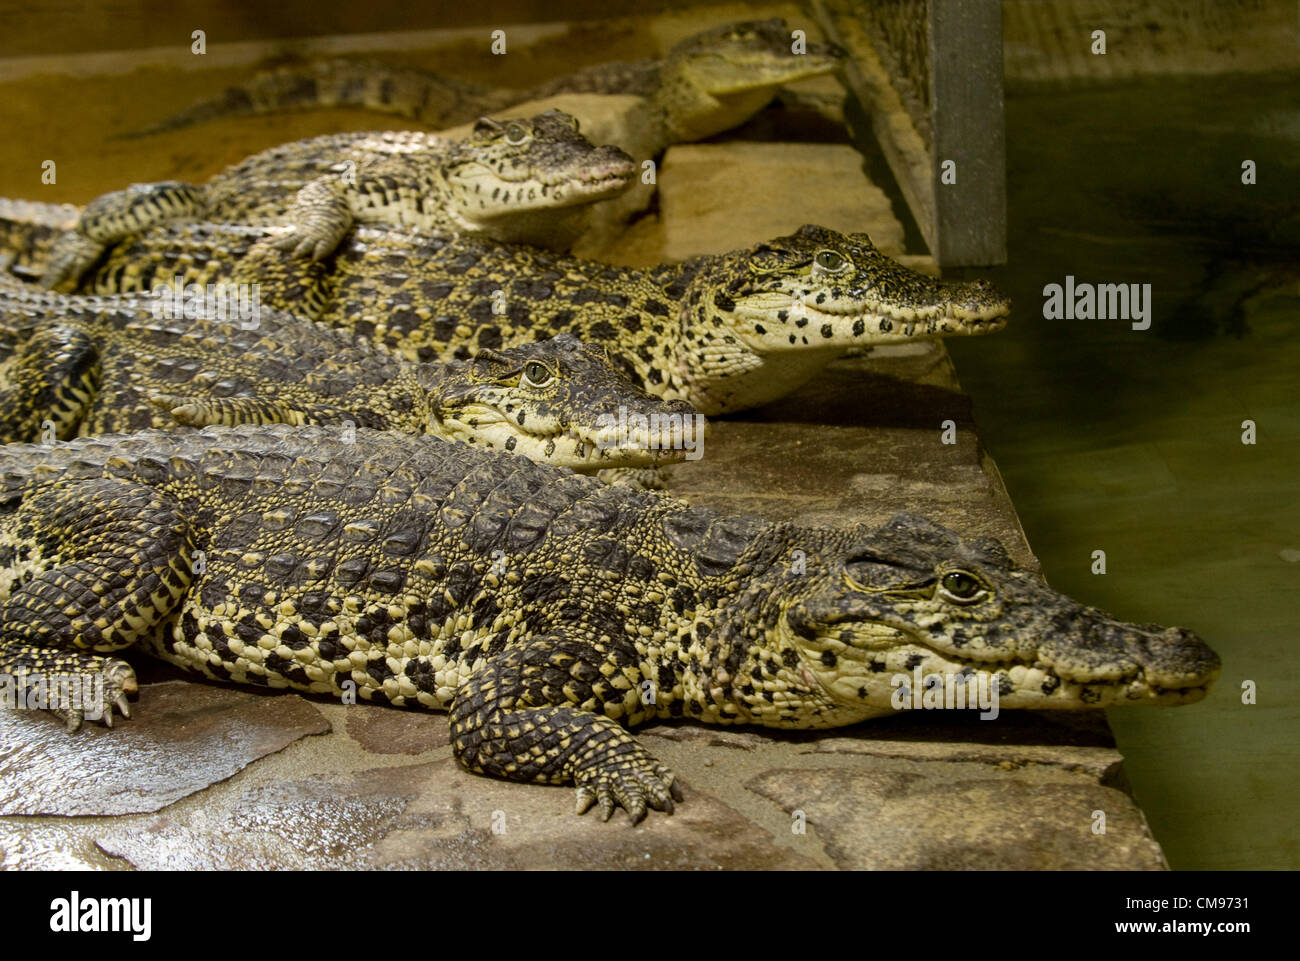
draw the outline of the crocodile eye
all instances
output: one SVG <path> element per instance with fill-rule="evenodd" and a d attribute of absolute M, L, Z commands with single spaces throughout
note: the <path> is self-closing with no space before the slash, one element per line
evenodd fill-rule
<path fill-rule="evenodd" d="M 828 272 L 839 272 L 847 266 L 847 262 L 845 258 L 834 250 L 825 249 L 817 252 L 815 256 L 814 261 L 818 267 Z"/>
<path fill-rule="evenodd" d="M 973 600 L 984 592 L 983 586 L 979 580 L 969 573 L 962 571 L 951 571 L 942 576 L 940 583 L 941 591 L 951 599 L 960 602 Z"/>
<path fill-rule="evenodd" d="M 528 130 L 522 124 L 516 123 L 509 123 L 505 129 L 505 138 L 507 142 L 512 145 L 520 145 L 526 142 L 529 136 Z"/>
<path fill-rule="evenodd" d="M 548 367 L 539 362 L 529 362 L 524 369 L 524 381 L 532 387 L 545 387 L 552 381 L 554 376 Z"/>

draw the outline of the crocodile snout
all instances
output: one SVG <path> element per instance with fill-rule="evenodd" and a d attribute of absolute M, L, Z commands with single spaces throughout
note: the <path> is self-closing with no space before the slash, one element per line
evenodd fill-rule
<path fill-rule="evenodd" d="M 636 169 L 635 163 L 629 155 L 617 147 L 607 145 L 598 149 L 590 163 L 590 167 L 593 177 L 598 178 L 618 177 L 622 178 L 631 177 Z"/>
<path fill-rule="evenodd" d="M 1053 617 L 1038 651 L 1038 658 L 1063 679 L 1082 684 L 1131 683 L 1149 693 L 1186 691 L 1205 688 L 1217 677 L 1221 664 L 1218 656 L 1197 634 L 1182 628 L 1125 622 L 1095 608 L 1079 607 Z"/>
<path fill-rule="evenodd" d="M 1139 633 L 1134 645 L 1136 655 L 1148 684 L 1155 688 L 1177 689 L 1206 686 L 1217 676 L 1221 667 L 1221 659 L 1199 636 L 1185 629 L 1176 627 L 1167 629 L 1153 628 L 1150 633 L 1144 631 Z"/>
<path fill-rule="evenodd" d="M 968 320 L 990 321 L 1003 320 L 1011 313 L 1011 299 L 987 280 L 980 279 L 968 282 L 946 285 L 946 294 L 950 304 L 949 313 L 956 318 Z"/>
<path fill-rule="evenodd" d="M 574 161 L 561 170 L 557 168 L 551 175 L 555 183 L 562 186 L 566 185 L 574 191 L 574 197 L 585 197 L 592 193 L 601 194 L 616 192 L 626 187 L 636 173 L 637 167 L 632 158 L 619 148 L 607 145 L 594 150 L 579 160 Z"/>

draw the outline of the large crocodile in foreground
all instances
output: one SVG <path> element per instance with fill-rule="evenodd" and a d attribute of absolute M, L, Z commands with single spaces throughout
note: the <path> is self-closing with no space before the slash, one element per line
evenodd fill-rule
<path fill-rule="evenodd" d="M 611 364 L 605 351 L 567 335 L 496 351 L 482 351 L 471 360 L 417 365 L 341 331 L 249 303 L 202 305 L 178 299 L 73 297 L 0 285 L 0 444 L 159 428 L 268 423 L 345 425 L 428 435 L 502 450 L 587 473 L 604 469 L 651 468 L 683 460 L 702 443 L 694 410 L 685 402 L 664 400 L 642 391 Z"/>
<path fill-rule="evenodd" d="M 225 225 L 201 224 L 152 230 L 116 246 L 85 275 L 82 291 L 104 294 L 153 290 L 182 276 L 186 283 L 257 282 L 263 302 L 345 328 L 416 360 L 464 358 L 478 350 L 535 341 L 566 332 L 608 348 L 613 359 L 649 391 L 669 399 L 685 399 L 707 416 L 758 406 L 788 394 L 850 348 L 992 332 L 1005 326 L 1010 301 L 987 282 L 944 282 L 909 269 L 877 251 L 866 234 L 842 234 L 813 225 L 753 247 L 648 269 L 624 268 L 521 246 L 489 244 L 462 238 L 420 237 L 395 229 L 362 228 L 347 237 L 333 256 L 321 262 L 303 261 L 273 247 L 262 230 Z"/>
<path fill-rule="evenodd" d="M 283 225 L 287 229 L 273 243 L 298 255 L 319 259 L 332 251 L 353 223 L 377 223 L 547 246 L 564 232 L 568 209 L 612 197 L 627 188 L 636 169 L 631 158 L 614 146 L 595 146 L 579 133 L 575 119 L 552 109 L 534 117 L 501 123 L 482 117 L 462 140 L 415 132 L 381 132 L 336 134 L 283 144 L 247 158 L 200 186 L 174 181 L 136 185 L 101 196 L 87 205 L 76 226 L 60 239 L 41 282 L 50 289 L 73 283 L 110 243 L 162 223 L 190 220 Z"/>
<path fill-rule="evenodd" d="M 1124 623 L 1051 590 L 991 541 L 966 541 L 925 519 L 901 515 L 880 528 L 813 529 L 721 514 L 658 494 L 621 488 L 529 461 L 420 437 L 275 426 L 153 432 L 0 449 L 0 674 L 36 673 L 69 699 L 55 702 L 72 727 L 99 711 L 128 713 L 135 673 L 116 653 L 133 646 L 216 679 L 449 710 L 454 755 L 468 770 L 517 781 L 576 785 L 579 812 L 597 804 L 606 818 L 620 805 L 637 821 L 651 808 L 670 811 L 679 795 L 674 776 L 625 729 L 660 717 L 794 729 L 834 727 L 892 713 L 898 674 L 996 687 L 1000 708 L 1057 709 L 1194 702 L 1204 696 L 1220 665 L 1212 649 L 1186 630 Z M 71 700 L 77 675 L 105 681 L 88 710 Z"/>

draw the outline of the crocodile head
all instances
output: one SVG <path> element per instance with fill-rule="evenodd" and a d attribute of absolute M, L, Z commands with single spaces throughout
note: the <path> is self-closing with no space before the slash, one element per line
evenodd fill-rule
<path fill-rule="evenodd" d="M 841 50 L 832 44 L 804 41 L 802 54 L 794 52 L 796 42 L 790 27 L 781 18 L 731 23 L 695 34 L 674 46 L 664 59 L 654 101 L 663 118 L 670 142 L 692 142 L 738 125 L 768 104 L 782 85 L 832 72 L 844 56 Z"/>
<path fill-rule="evenodd" d="M 944 282 L 905 267 L 878 251 L 865 234 L 844 234 L 809 224 L 790 235 L 724 255 L 700 258 L 693 266 L 681 316 L 682 342 L 692 347 L 674 359 L 706 416 L 759 405 L 786 394 L 847 348 L 907 342 L 925 338 L 993 333 L 1006 325 L 1011 301 L 986 281 Z"/>
<path fill-rule="evenodd" d="M 1187 630 L 1124 622 L 1054 591 L 1035 574 L 1017 566 L 999 543 L 989 538 L 966 540 L 927 519 L 900 513 L 883 527 L 824 532 L 825 543 L 807 546 L 806 574 L 783 575 L 781 587 L 770 593 L 775 624 L 768 643 L 798 654 L 785 660 L 798 684 L 813 691 L 823 717 L 836 725 L 889 712 L 900 674 L 912 685 L 916 670 L 948 682 L 996 685 L 999 708 L 1050 709 L 1095 708 L 1128 704 L 1177 705 L 1200 701 L 1219 672 L 1220 658 L 1201 640 Z"/>
<path fill-rule="evenodd" d="M 1010 300 L 985 281 L 947 283 L 908 268 L 878 251 L 866 234 L 844 234 L 807 224 L 793 234 L 726 256 L 726 266 L 712 285 L 712 304 L 734 333 L 759 353 L 823 346 L 841 348 L 909 341 L 919 337 L 982 334 L 1002 329 L 1010 311 Z"/>
<path fill-rule="evenodd" d="M 445 180 L 454 199 L 456 213 L 468 233 L 489 233 L 496 239 L 517 242 L 545 241 L 544 228 L 547 212 L 592 203 L 615 195 L 628 188 L 636 169 L 633 159 L 616 146 L 595 146 L 581 134 L 575 117 L 558 110 L 550 110 L 529 118 L 498 121 L 483 117 L 476 123 L 469 137 L 459 142 L 443 165 Z"/>
<path fill-rule="evenodd" d="M 603 347 L 583 343 L 568 333 L 547 340 L 500 350 L 481 349 L 471 360 L 421 367 L 420 382 L 428 393 L 432 433 L 477 446 L 503 450 L 584 473 L 613 468 L 657 467 L 685 460 L 702 447 L 703 418 L 685 401 L 665 400 L 645 392 L 614 366 Z"/>

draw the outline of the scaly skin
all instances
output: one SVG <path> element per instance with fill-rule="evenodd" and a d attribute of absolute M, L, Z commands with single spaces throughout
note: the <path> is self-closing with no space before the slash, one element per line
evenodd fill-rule
<path fill-rule="evenodd" d="M 577 115 L 589 139 L 618 146 L 641 163 L 657 157 L 670 145 L 704 139 L 742 124 L 771 102 L 784 85 L 834 71 L 843 54 L 832 45 L 808 42 L 798 55 L 792 29 L 783 21 L 778 19 L 729 24 L 706 30 L 677 44 L 663 59 L 604 64 L 585 68 L 527 90 L 501 91 L 384 64 L 331 61 L 297 69 L 289 67 L 256 76 L 248 89 L 233 88 L 215 102 L 204 105 L 180 119 L 199 119 L 203 116 L 334 105 L 367 106 L 412 118 L 453 136 L 467 132 L 465 126 L 483 114 L 514 116 L 551 106 Z M 574 209 L 538 245 L 557 250 L 579 248 L 587 254 L 600 253 L 653 198 L 655 187 L 637 180 L 621 195 L 595 206 Z"/>
<path fill-rule="evenodd" d="M 0 279 L 9 274 L 27 279 L 38 279 L 47 268 L 53 246 L 65 232 L 76 225 L 82 210 L 72 205 L 60 205 L 9 199 L 0 197 Z"/>
<path fill-rule="evenodd" d="M 687 452 L 671 430 L 693 425 L 694 409 L 647 394 L 619 373 L 601 348 L 584 345 L 570 335 L 498 351 L 483 351 L 472 360 L 414 365 L 384 349 L 293 315 L 263 308 L 245 321 L 208 317 L 184 318 L 183 308 L 163 313 L 154 299 L 75 297 L 0 286 L 0 444 L 146 429 L 270 423 L 344 425 L 422 434 L 510 452 L 588 473 L 604 469 L 651 468 L 683 460 Z M 647 426 L 621 439 L 612 434 L 620 406 L 647 418 Z"/>
<path fill-rule="evenodd" d="M 965 675 L 1000 691 L 1000 708 L 1057 709 L 1195 702 L 1220 669 L 1215 653 L 1188 631 L 1124 623 L 1054 592 L 990 541 L 968 541 L 922 518 L 900 515 L 881 528 L 805 528 L 716 512 L 502 455 L 420 437 L 273 426 L 149 433 L 0 448 L 0 673 L 106 674 L 108 712 L 135 680 L 117 654 L 132 645 L 214 679 L 336 695 L 352 687 L 365 699 L 448 710 L 455 756 L 469 770 L 510 780 L 576 785 L 579 812 L 597 804 L 606 818 L 620 805 L 637 821 L 650 809 L 673 810 L 674 776 L 625 729 L 659 717 L 793 729 L 836 727 L 892 713 L 893 674 Z"/>
<path fill-rule="evenodd" d="M 162 223 L 208 220 L 286 227 L 273 244 L 298 256 L 319 259 L 330 253 L 354 223 L 385 224 L 423 231 L 451 232 L 509 242 L 548 244 L 555 232 L 565 230 L 571 208 L 606 199 L 626 189 L 636 169 L 631 158 L 614 146 L 595 146 L 578 132 L 575 119 L 552 109 L 535 117 L 499 123 L 482 117 L 463 141 L 417 132 L 378 132 L 337 134 L 289 143 L 261 152 L 229 168 L 201 187 L 181 182 L 138 184 L 97 198 L 86 207 L 75 227 L 59 240 L 41 283 L 48 288 L 70 290 L 108 244 Z"/>
<path fill-rule="evenodd" d="M 645 270 L 617 267 L 527 247 L 487 244 L 459 238 L 418 237 L 396 230 L 362 229 L 346 239 L 333 258 L 321 263 L 304 262 L 271 247 L 260 231 L 226 225 L 203 224 L 156 230 L 115 247 L 87 277 L 82 289 L 97 293 L 135 292 L 172 284 L 177 274 L 194 283 L 240 281 L 260 284 L 263 301 L 344 328 L 415 360 L 462 359 L 481 349 L 530 342 L 566 332 L 607 348 L 615 362 L 649 391 L 668 399 L 685 399 L 707 416 L 759 406 L 791 392 L 849 348 L 994 332 L 1005 325 L 1009 300 L 986 282 L 946 283 L 906 268 L 875 250 L 866 234 L 845 235 L 813 226 L 750 248 Z"/>
<path fill-rule="evenodd" d="M 407 118 L 441 130 L 520 104 L 565 94 L 631 95 L 646 99 L 644 122 L 653 126 L 654 153 L 673 143 L 696 141 L 740 124 L 768 104 L 782 85 L 833 71 L 843 55 L 831 44 L 808 42 L 804 54 L 794 54 L 792 30 L 782 19 L 730 23 L 700 32 L 675 45 L 664 58 L 602 64 L 585 68 L 526 90 L 495 89 L 418 70 L 375 63 L 340 60 L 285 66 L 254 75 L 246 86 L 230 87 L 218 98 L 198 104 L 142 133 L 161 132 L 224 116 L 321 107 L 362 107 Z M 630 139 L 647 143 L 645 132 L 625 131 Z M 611 130 L 611 141 L 622 146 L 628 141 Z"/>

